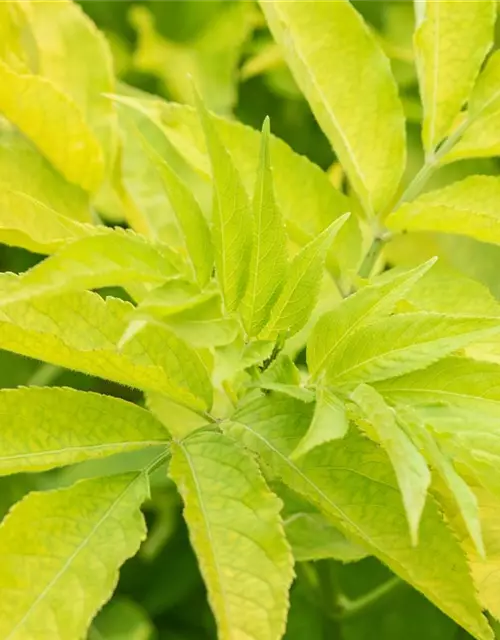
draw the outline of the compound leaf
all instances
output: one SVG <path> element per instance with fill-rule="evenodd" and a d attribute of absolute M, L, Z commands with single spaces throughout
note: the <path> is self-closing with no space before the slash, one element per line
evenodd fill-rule
<path fill-rule="evenodd" d="M 185 504 L 185 515 L 193 544 L 209 594 L 209 599 L 218 625 L 218 636 L 223 640 L 240 637 L 255 640 L 279 640 L 284 633 L 288 606 L 288 592 L 293 576 L 293 559 L 286 539 L 279 513 L 282 504 L 268 489 L 254 460 L 228 437 L 215 433 L 202 433 L 191 436 L 182 443 L 174 443 L 170 472 L 179 489 Z"/>
<path fill-rule="evenodd" d="M 12 508 L 0 527 L 0 594 L 0 635 L 7 640 L 40 640 L 44 638 L 58 640 L 83 637 L 95 613 L 111 595 L 117 583 L 119 568 L 124 561 L 135 554 L 146 533 L 145 523 L 139 508 L 149 492 L 145 475 L 131 474 L 83 481 L 69 488 L 40 493 L 31 493 Z"/>

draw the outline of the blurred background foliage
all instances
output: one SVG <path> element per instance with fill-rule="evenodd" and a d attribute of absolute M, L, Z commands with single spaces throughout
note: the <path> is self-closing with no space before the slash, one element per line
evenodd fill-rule
<path fill-rule="evenodd" d="M 177 102 L 189 102 L 192 97 L 188 77 L 192 75 L 209 108 L 259 129 L 266 115 L 270 115 L 273 133 L 327 171 L 333 184 L 340 190 L 349 190 L 342 171 L 266 28 L 260 9 L 251 1 L 228 0 L 112 1 L 80 1 L 82 8 L 106 35 L 113 54 L 117 77 L 123 83 Z M 208 640 L 216 637 L 214 624 L 199 571 L 180 514 L 180 500 L 172 484 L 163 476 L 153 477 L 152 497 L 145 509 L 151 534 L 137 557 L 125 564 L 116 595 L 95 620 L 88 640 Z M 470 637 L 414 590 L 399 580 L 372 557 L 349 563 L 329 559 L 299 562 L 293 592 L 286 640 L 455 640 Z M 408 166 L 405 178 L 408 182 L 422 164 L 423 154 L 420 141 L 421 112 L 412 48 L 414 17 L 412 2 L 392 0 L 365 0 L 354 2 L 380 40 L 392 64 L 408 120 Z M 446 234 L 419 234 L 408 240 L 403 236 L 388 246 L 387 257 L 391 264 L 415 264 L 435 254 L 455 269 L 484 283 L 500 298 L 500 247 Z M 39 384 L 67 386 L 120 396 L 141 403 L 141 394 L 114 384 L 0 351 L 0 385 L 4 387 Z M 30 489 L 59 485 L 100 472 L 111 473 L 142 467 L 145 461 L 135 454 L 46 474 L 13 476 L 0 480 L 0 515 Z M 498 174 L 498 159 L 456 162 L 439 170 L 427 188 L 439 187 L 471 173 Z M 0 246 L 0 270 L 21 272 L 37 262 L 41 257 L 19 249 Z M 336 612 L 341 601 L 349 614 L 340 619 Z M 307 559 L 307 528 L 302 533 Z M 332 71 L 342 60 L 332 60 Z"/>

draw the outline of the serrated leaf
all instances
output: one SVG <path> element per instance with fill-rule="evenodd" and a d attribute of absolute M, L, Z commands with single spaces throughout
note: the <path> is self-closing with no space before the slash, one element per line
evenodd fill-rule
<path fill-rule="evenodd" d="M 202 102 L 201 98 L 197 97 L 197 106 L 204 132 L 212 169 L 213 206 L 212 215 L 212 237 L 215 254 L 216 275 L 222 290 L 225 305 L 228 312 L 234 311 L 243 297 L 248 277 L 248 264 L 251 250 L 252 220 L 249 202 L 236 167 L 229 153 L 221 141 L 211 116 Z"/>
<path fill-rule="evenodd" d="M 7 640 L 66 640 L 83 636 L 96 612 L 111 595 L 118 580 L 118 569 L 124 561 L 135 554 L 146 533 L 145 524 L 139 507 L 148 494 L 147 478 L 143 475 L 131 474 L 83 481 L 69 488 L 41 493 L 31 493 L 13 508 L 0 527 L 0 556 L 2 560 L 0 572 L 0 635 Z"/>
<path fill-rule="evenodd" d="M 262 0 L 261 6 L 274 37 L 282 47 L 285 58 L 298 84 L 305 95 L 320 125 L 327 136 L 347 173 L 354 188 L 368 212 L 380 211 L 392 197 L 398 185 L 405 166 L 405 130 L 403 109 L 398 97 L 396 83 L 391 74 L 389 62 L 378 43 L 360 16 L 347 0 L 331 0 L 311 4 Z M 372 96 L 371 102 L 364 99 L 365 95 Z M 331 64 L 335 64 L 335 74 L 331 69 Z"/>
<path fill-rule="evenodd" d="M 463 104 L 466 102 L 482 63 L 493 42 L 493 30 L 496 14 L 495 2 L 488 0 L 482 0 L 478 2 L 456 2 L 452 0 L 420 0 L 419 5 L 421 12 L 415 34 L 415 51 L 421 96 L 424 108 L 423 137 L 424 146 L 427 152 L 432 152 L 438 144 L 448 133 Z"/>
<path fill-rule="evenodd" d="M 214 257 L 210 230 L 199 205 L 189 189 L 175 172 L 161 157 L 154 149 L 149 146 L 146 149 L 151 162 L 159 174 L 180 227 L 195 272 L 196 278 L 201 287 L 207 284 L 212 274 Z M 142 138 L 143 144 L 147 145 L 146 141 Z"/>
<path fill-rule="evenodd" d="M 42 296 L 60 294 L 73 291 L 110 286 L 120 286 L 135 282 L 157 284 L 179 274 L 183 267 L 180 257 L 164 245 L 150 243 L 141 236 L 129 231 L 107 229 L 107 231 L 83 238 L 67 244 L 56 253 L 20 276 L 8 286 L 2 288 L 0 295 L 0 306 Z"/>
<path fill-rule="evenodd" d="M 344 401 L 340 398 L 327 387 L 319 387 L 316 396 L 316 403 L 312 420 L 307 432 L 291 455 L 291 459 L 297 459 L 310 451 L 316 447 L 332 440 L 343 438 L 347 432 L 349 427 Z"/>
<path fill-rule="evenodd" d="M 316 238 L 308 244 L 295 256 L 290 265 L 287 276 L 282 289 L 271 311 L 270 317 L 261 334 L 262 338 L 267 339 L 275 337 L 282 332 L 286 332 L 289 338 L 305 326 L 318 300 L 326 255 L 336 235 L 350 214 L 345 214 L 335 221 Z"/>
<path fill-rule="evenodd" d="M 288 233 L 296 243 L 303 245 L 327 227 L 332 221 L 351 209 L 350 200 L 334 188 L 326 174 L 304 156 L 297 154 L 281 140 L 270 135 L 270 153 L 273 160 L 273 180 L 277 205 L 286 221 Z M 130 98 L 123 96 L 114 96 L 114 99 L 148 116 L 160 127 L 175 148 L 206 180 L 210 179 L 210 164 L 207 159 L 206 148 L 202 127 L 193 109 L 187 106 L 158 100 Z M 259 155 L 260 139 L 259 132 L 236 121 L 212 116 L 212 121 L 222 142 L 232 157 L 249 197 L 253 194 L 255 184 L 255 160 Z M 341 242 L 338 238 L 330 252 L 329 261 L 336 262 L 335 245 Z M 355 239 L 359 235 L 355 228 Z"/>
<path fill-rule="evenodd" d="M 335 358 L 331 360 L 324 376 L 328 383 L 335 386 L 343 386 L 375 381 L 400 376 L 413 370 L 425 368 L 434 362 L 473 342 L 497 333 L 500 329 L 500 323 L 495 319 L 467 316 L 455 316 L 422 312 L 394 315 L 357 330 L 342 346 Z"/>
<path fill-rule="evenodd" d="M 478 504 L 475 494 L 465 481 L 456 471 L 452 461 L 441 449 L 432 434 L 428 432 L 424 425 L 409 412 L 398 408 L 397 413 L 397 419 L 406 429 L 407 433 L 419 448 L 431 466 L 435 470 L 451 493 L 462 517 L 464 523 L 479 554 L 484 557 L 485 553 Z"/>
<path fill-rule="evenodd" d="M 499 154 L 500 148 L 500 140 L 498 135 L 500 119 L 500 52 L 494 52 L 489 58 L 474 87 L 468 103 L 467 120 L 465 131 L 455 146 L 445 155 L 443 162 L 451 162 L 466 158 L 475 158 L 495 156 Z"/>
<path fill-rule="evenodd" d="M 280 477 L 281 481 L 312 503 L 351 539 L 360 541 L 365 549 L 378 557 L 403 579 L 413 585 L 442 610 L 477 638 L 490 639 L 492 635 L 475 597 L 475 590 L 464 555 L 454 535 L 444 523 L 433 501 L 428 499 L 423 513 L 420 531 L 420 543 L 416 548 L 411 545 L 406 517 L 394 474 L 387 456 L 379 446 L 352 430 L 344 440 L 329 443 L 315 449 L 298 461 L 289 460 L 289 456 L 307 430 L 311 417 L 310 406 L 289 398 L 282 397 L 278 399 L 260 398 L 245 405 L 232 418 L 239 423 L 228 429 L 231 436 L 240 438 L 246 446 L 257 453 L 272 473 Z"/>
<path fill-rule="evenodd" d="M 108 168 L 112 167 L 117 149 L 118 138 L 117 121 L 114 105 L 104 95 L 114 91 L 115 83 L 112 55 L 106 38 L 96 27 L 78 4 L 67 0 L 54 3 L 30 2 L 26 9 L 29 24 L 38 48 L 38 73 L 51 81 L 72 98 L 81 111 L 86 122 L 99 142 Z"/>
<path fill-rule="evenodd" d="M 368 285 L 343 301 L 336 309 L 323 315 L 313 329 L 307 345 L 307 359 L 309 371 L 315 377 L 328 367 L 337 352 L 341 350 L 342 346 L 356 330 L 392 312 L 395 305 L 411 288 L 434 264 L 435 258 L 405 273 L 393 274 L 389 273 L 388 280 Z"/>
<path fill-rule="evenodd" d="M 89 459 L 101 458 L 117 453 L 136 450 L 160 444 L 168 439 L 168 432 L 151 414 L 136 406 L 118 399 L 89 392 L 76 391 L 71 389 L 32 387 L 30 388 L 6 389 L 0 391 L 0 414 L 3 420 L 2 437 L 0 443 L 0 475 L 38 471 L 73 464 Z"/>
<path fill-rule="evenodd" d="M 54 252 L 70 241 L 98 233 L 99 228 L 87 224 L 83 224 L 62 215 L 42 202 L 20 191 L 12 190 L 6 185 L 0 184 L 0 241 L 4 244 L 25 248 L 31 251 L 44 254 Z"/>
<path fill-rule="evenodd" d="M 202 433 L 192 436 L 182 443 L 174 443 L 170 472 L 179 489 L 185 505 L 184 514 L 188 524 L 190 535 L 208 591 L 210 603 L 217 622 L 219 637 L 224 640 L 240 637 L 255 640 L 279 640 L 284 633 L 288 606 L 288 592 L 293 576 L 293 561 L 279 514 L 281 503 L 268 489 L 254 460 L 227 437 L 215 433 Z"/>
<path fill-rule="evenodd" d="M 130 304 L 112 297 L 104 301 L 99 295 L 89 292 L 69 294 L 55 298 L 40 299 L 4 306 L 0 312 L 0 348 L 145 390 L 157 391 L 188 407 L 205 410 L 212 403 L 212 388 L 206 368 L 199 354 L 181 340 L 166 327 L 147 326 L 119 352 L 118 345 L 128 325 L 129 318 L 135 308 Z M 2 287 L 16 276 L 4 276 L 0 281 Z"/>
<path fill-rule="evenodd" d="M 214 288 L 208 288 L 203 291 L 195 284 L 179 277 L 175 277 L 149 292 L 138 304 L 138 311 L 145 311 L 154 315 L 159 318 L 165 318 L 182 314 L 189 317 L 198 318 L 213 315 L 217 317 L 221 316 L 221 310 L 220 293 Z"/>
<path fill-rule="evenodd" d="M 93 133 L 89 128 L 76 104 L 49 80 L 40 76 L 28 74 L 18 74 L 0 60 L 0 112 L 26 135 L 62 174 L 70 181 L 89 191 L 95 191 L 102 181 L 104 168 L 103 156 L 98 142 Z"/>
<path fill-rule="evenodd" d="M 424 457 L 415 446 L 405 432 L 398 426 L 394 412 L 385 402 L 382 396 L 371 386 L 363 384 L 355 389 L 351 397 L 361 410 L 368 421 L 370 428 L 368 435 L 380 443 L 386 452 L 395 471 L 409 525 L 411 539 L 414 546 L 418 545 L 419 527 L 431 480 L 431 475 Z"/>
<path fill-rule="evenodd" d="M 492 176 L 469 176 L 463 180 L 438 190 L 431 191 L 408 203 L 404 204 L 387 218 L 387 226 L 393 230 L 416 231 L 432 231 L 465 235 L 486 242 L 500 244 L 500 207 L 498 203 L 500 196 L 500 180 Z"/>
<path fill-rule="evenodd" d="M 264 326 L 282 287 L 287 268 L 287 238 L 281 213 L 275 201 L 269 144 L 270 129 L 269 118 L 263 124 L 259 165 L 253 200 L 253 239 L 247 287 L 240 309 L 244 325 L 249 336 L 256 336 Z"/>
<path fill-rule="evenodd" d="M 0 122 L 0 189 L 7 188 L 33 198 L 48 207 L 69 218 L 83 222 L 91 222 L 91 214 L 89 204 L 89 196 L 81 188 L 66 181 L 39 152 L 32 143 L 11 125 Z"/>

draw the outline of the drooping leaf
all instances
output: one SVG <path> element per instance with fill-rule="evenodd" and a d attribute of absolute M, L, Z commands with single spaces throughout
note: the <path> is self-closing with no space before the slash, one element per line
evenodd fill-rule
<path fill-rule="evenodd" d="M 0 475 L 31 471 L 38 471 L 73 464 L 84 460 L 104 457 L 117 453 L 136 450 L 160 444 L 168 439 L 168 432 L 151 414 L 132 404 L 108 396 L 62 388 L 32 387 L 0 390 L 0 413 L 3 419 L 2 436 L 0 443 Z"/>
<path fill-rule="evenodd" d="M 248 276 L 248 264 L 251 250 L 252 222 L 249 202 L 236 166 L 221 140 L 210 115 L 199 97 L 197 103 L 211 161 L 213 186 L 212 235 L 215 254 L 216 274 L 222 290 L 226 308 L 228 312 L 234 311 L 243 297 Z"/>
<path fill-rule="evenodd" d="M 428 270 L 434 264 L 435 260 L 431 260 L 416 268 L 402 274 L 390 274 L 387 281 L 374 283 L 363 288 L 353 295 L 345 299 L 336 309 L 323 315 L 314 328 L 310 336 L 307 347 L 307 359 L 309 371 L 315 378 L 326 368 L 354 331 L 392 312 L 395 305 Z"/>
<path fill-rule="evenodd" d="M 79 5 L 68 0 L 64 0 L 56 3 L 31 2 L 27 8 L 28 21 L 38 48 L 38 73 L 52 82 L 60 89 L 71 97 L 80 109 L 86 122 L 99 142 L 108 170 L 114 162 L 118 140 L 117 121 L 114 104 L 104 95 L 114 92 L 115 85 L 112 55 L 107 40 L 87 16 Z"/>
<path fill-rule="evenodd" d="M 149 492 L 145 475 L 131 474 L 83 481 L 69 488 L 40 493 L 31 493 L 13 508 L 0 527 L 0 555 L 2 559 L 0 571 L 0 633 L 3 638 L 13 640 L 39 640 L 44 637 L 59 640 L 83 637 L 93 616 L 112 593 L 118 580 L 118 569 L 125 560 L 134 555 L 145 536 L 145 524 L 139 508 Z"/>
<path fill-rule="evenodd" d="M 35 75 L 17 73 L 0 60 L 0 112 L 26 135 L 62 174 L 70 181 L 91 192 L 97 189 L 103 177 L 104 165 L 102 152 L 96 138 L 85 122 L 82 114 L 73 100 L 48 79 Z"/>
<path fill-rule="evenodd" d="M 296 459 L 320 445 L 335 439 L 343 438 L 347 432 L 349 427 L 344 401 L 327 387 L 319 387 L 316 396 L 316 403 L 312 420 L 307 432 L 291 455 L 291 459 Z"/>
<path fill-rule="evenodd" d="M 493 29 L 496 11 L 495 3 L 489 0 L 482 0 L 478 2 L 455 2 L 451 0 L 422 0 L 419 4 L 420 13 L 417 22 L 417 29 L 415 33 L 415 51 L 421 96 L 424 108 L 423 137 L 424 147 L 430 154 L 449 132 L 457 115 L 469 96 L 482 63 L 493 42 Z"/>
<path fill-rule="evenodd" d="M 43 253 L 52 253 L 69 241 L 88 236 L 98 232 L 98 228 L 87 224 L 83 224 L 62 215 L 42 202 L 20 191 L 12 190 L 6 185 L 0 184 L 0 241 L 4 244 L 25 248 L 33 252 Z"/>
<path fill-rule="evenodd" d="M 245 445 L 257 452 L 271 472 L 275 474 L 287 485 L 312 503 L 353 541 L 359 540 L 364 548 L 378 557 L 402 578 L 414 586 L 446 613 L 477 638 L 486 639 L 493 637 L 475 597 L 475 591 L 464 555 L 454 535 L 447 527 L 433 501 L 428 499 L 423 513 L 420 530 L 420 545 L 412 547 L 405 514 L 396 480 L 388 458 L 381 448 L 352 430 L 344 440 L 329 443 L 315 449 L 298 461 L 291 461 L 289 456 L 307 430 L 311 417 L 310 406 L 289 398 L 282 397 L 278 399 L 261 398 L 246 404 L 232 418 L 239 424 L 234 424 L 229 431 L 232 436 L 241 438 Z"/>
<path fill-rule="evenodd" d="M 302 249 L 291 262 L 283 287 L 271 311 L 270 317 L 261 334 L 264 339 L 276 337 L 280 332 L 286 332 L 289 337 L 296 333 L 305 326 L 318 300 L 326 255 L 333 240 L 347 218 L 349 214 L 345 214 L 334 222 L 316 238 Z"/>
<path fill-rule="evenodd" d="M 500 324 L 497 319 L 467 316 L 452 316 L 424 312 L 394 315 L 357 330 L 342 346 L 338 353 L 330 362 L 325 374 L 326 381 L 332 385 L 351 385 L 400 376 L 411 371 L 424 368 L 436 361 L 473 342 L 497 333 L 500 329 Z"/>
<path fill-rule="evenodd" d="M 183 267 L 180 257 L 164 245 L 152 245 L 141 236 L 129 231 L 109 230 L 80 239 L 63 246 L 57 253 L 38 264 L 2 290 L 0 294 L 0 305 L 5 305 L 46 295 L 60 294 L 71 291 L 103 287 L 124 285 L 138 281 L 142 283 L 160 283 L 171 277 L 176 276 Z"/>
<path fill-rule="evenodd" d="M 467 118 L 468 123 L 464 132 L 457 144 L 445 155 L 443 162 L 450 162 L 466 158 L 475 158 L 497 156 L 500 150 L 500 139 L 498 133 L 498 127 L 500 120 L 500 52 L 494 52 L 489 58 L 474 87 L 468 103 Z"/>
<path fill-rule="evenodd" d="M 370 212 L 381 210 L 394 194 L 405 166 L 405 131 L 403 110 L 397 94 L 397 87 L 390 70 L 389 62 L 376 40 L 357 12 L 347 0 L 331 0 L 311 4 L 262 0 L 261 5 L 273 35 L 282 47 L 285 58 L 298 84 L 308 100 L 315 115 L 337 154 L 365 208 Z M 370 94 L 371 100 L 363 99 Z M 330 68 L 335 64 L 335 72 Z"/>
<path fill-rule="evenodd" d="M 209 594 L 209 600 L 217 622 L 219 637 L 223 640 L 239 637 L 258 640 L 279 640 L 284 632 L 288 607 L 288 592 L 293 576 L 293 559 L 285 537 L 282 523 L 279 516 L 280 502 L 268 489 L 254 460 L 227 437 L 214 433 L 201 433 L 190 437 L 184 443 L 174 443 L 170 472 L 179 489 L 185 504 L 185 514 L 191 538 Z"/>
<path fill-rule="evenodd" d="M 418 231 L 433 231 L 465 235 L 486 242 L 500 244 L 500 208 L 498 204 L 500 193 L 500 181 L 494 176 L 469 176 L 463 180 L 438 190 L 428 192 L 412 202 L 406 203 L 387 218 L 387 226 L 393 230 Z"/>
<path fill-rule="evenodd" d="M 385 402 L 382 396 L 372 387 L 363 383 L 355 389 L 351 396 L 361 410 L 369 424 L 368 435 L 382 446 L 386 452 L 394 468 L 400 490 L 408 521 L 412 543 L 416 546 L 418 542 L 418 531 L 431 479 L 431 475 L 424 457 L 403 430 L 398 426 L 394 412 Z"/>
<path fill-rule="evenodd" d="M 270 126 L 268 118 L 263 125 L 260 159 L 253 200 L 253 241 L 249 269 L 249 278 L 240 311 L 248 336 L 256 336 L 264 326 L 282 287 L 287 268 L 286 233 L 280 210 L 275 201 L 269 144 Z"/>
<path fill-rule="evenodd" d="M 129 318 L 135 308 L 130 304 L 111 297 L 104 301 L 99 295 L 89 292 L 67 294 L 56 298 L 41 299 L 4 306 L 0 312 L 0 348 L 138 388 L 163 393 L 178 402 L 195 409 L 206 409 L 212 403 L 212 388 L 206 368 L 199 354 L 181 340 L 166 327 L 148 325 L 119 351 L 118 345 L 127 327 Z M 2 288 L 7 282 L 19 280 L 14 276 L 4 276 L 0 281 Z"/>

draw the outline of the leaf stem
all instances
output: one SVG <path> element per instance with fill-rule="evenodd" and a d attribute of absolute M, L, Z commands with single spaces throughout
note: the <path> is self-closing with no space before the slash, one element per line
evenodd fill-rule
<path fill-rule="evenodd" d="M 367 610 L 377 605 L 388 596 L 400 588 L 407 586 L 405 582 L 396 576 L 364 595 L 354 600 L 343 597 L 340 602 L 342 611 L 339 615 L 340 619 L 345 620 L 365 614 Z"/>
<path fill-rule="evenodd" d="M 50 386 L 62 373 L 64 368 L 47 363 L 42 363 L 27 381 L 25 386 Z"/>

